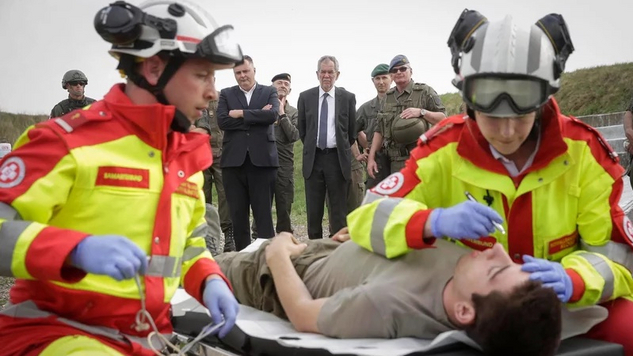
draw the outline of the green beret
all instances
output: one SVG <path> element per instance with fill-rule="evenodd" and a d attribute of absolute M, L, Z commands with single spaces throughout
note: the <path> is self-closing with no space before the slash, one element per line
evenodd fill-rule
<path fill-rule="evenodd" d="M 389 67 L 387 64 L 381 63 L 374 68 L 371 73 L 371 77 L 373 78 L 379 75 L 389 74 Z"/>

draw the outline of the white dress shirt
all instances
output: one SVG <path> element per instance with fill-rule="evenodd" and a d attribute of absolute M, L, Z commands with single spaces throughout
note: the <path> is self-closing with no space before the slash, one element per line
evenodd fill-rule
<path fill-rule="evenodd" d="M 256 86 L 257 86 L 257 83 L 255 83 L 249 91 L 246 91 L 242 89 L 242 88 L 238 86 L 240 89 L 245 95 L 247 103 L 247 105 L 250 105 L 250 102 L 251 98 Z"/>
<path fill-rule="evenodd" d="M 329 94 L 327 98 L 328 108 L 327 121 L 328 119 L 327 128 L 327 148 L 333 148 L 337 147 L 336 141 L 335 124 L 335 87 L 332 87 L 327 93 Z M 326 92 L 319 86 L 318 114 L 317 131 L 317 143 L 319 142 L 319 138 L 321 134 L 320 129 L 321 107 L 322 109 L 323 96 Z"/>

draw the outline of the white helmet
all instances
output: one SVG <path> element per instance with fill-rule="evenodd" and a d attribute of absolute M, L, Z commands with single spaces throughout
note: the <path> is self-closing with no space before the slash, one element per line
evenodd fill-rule
<path fill-rule="evenodd" d="M 511 16 L 507 16 L 501 21 L 489 22 L 478 13 L 466 10 L 462 15 L 449 39 L 449 45 L 453 52 L 453 65 L 457 75 L 452 83 L 461 90 L 464 100 L 471 109 L 484 112 L 491 116 L 514 116 L 534 111 L 547 102 L 551 96 L 560 88 L 560 77 L 566 60 L 573 48 L 565 23 L 561 15 L 551 14 L 538 21 L 527 30 L 516 26 Z"/>
<path fill-rule="evenodd" d="M 214 63 L 232 66 L 242 61 L 243 57 L 240 46 L 232 37 L 233 27 L 229 25 L 219 27 L 210 15 L 196 4 L 163 0 L 156 0 L 144 3 L 139 8 L 124 1 L 117 1 L 99 11 L 95 17 L 94 24 L 97 31 L 105 40 L 113 44 L 110 53 L 118 59 L 122 54 L 127 54 L 137 57 L 148 58 L 162 51 L 168 52 L 173 56 L 195 57 L 206 58 Z"/>

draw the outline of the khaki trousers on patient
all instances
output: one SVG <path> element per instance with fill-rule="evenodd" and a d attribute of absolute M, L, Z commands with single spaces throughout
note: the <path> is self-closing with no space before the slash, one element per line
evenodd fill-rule
<path fill-rule="evenodd" d="M 280 303 L 275 290 L 274 281 L 266 263 L 265 254 L 265 247 L 270 243 L 266 240 L 257 251 L 248 253 L 236 252 L 223 253 L 215 257 L 222 270 L 232 284 L 234 294 L 240 303 L 263 311 L 272 313 L 277 316 L 286 319 L 288 319 Z M 339 242 L 324 239 L 307 241 L 307 247 L 301 255 L 291 259 L 298 275 L 302 278 L 309 266 L 316 261 L 328 256 L 336 247 L 340 246 Z"/>

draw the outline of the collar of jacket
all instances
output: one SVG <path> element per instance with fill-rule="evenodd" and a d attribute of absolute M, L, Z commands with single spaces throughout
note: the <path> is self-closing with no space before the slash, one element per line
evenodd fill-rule
<path fill-rule="evenodd" d="M 560 110 L 554 98 L 552 98 L 544 105 L 541 117 L 541 142 L 532 165 L 522 175 L 544 168 L 555 158 L 567 152 L 568 147 L 564 140 L 561 128 L 562 122 Z M 488 141 L 484 137 L 479 129 L 475 120 L 469 118 L 458 140 L 457 152 L 461 156 L 467 159 L 477 166 L 481 167 L 487 170 L 506 175 L 507 171 L 501 162 L 495 159 L 490 150 Z"/>
<path fill-rule="evenodd" d="M 175 114 L 175 107 L 171 105 L 165 105 L 158 103 L 146 105 L 139 105 L 132 103 L 128 96 L 124 92 L 125 88 L 125 84 L 115 84 L 105 96 L 104 99 L 108 109 L 117 117 L 129 122 L 133 125 L 133 131 L 144 141 L 148 144 L 158 149 L 164 149 L 166 145 L 167 135 L 170 130 L 170 126 Z"/>

